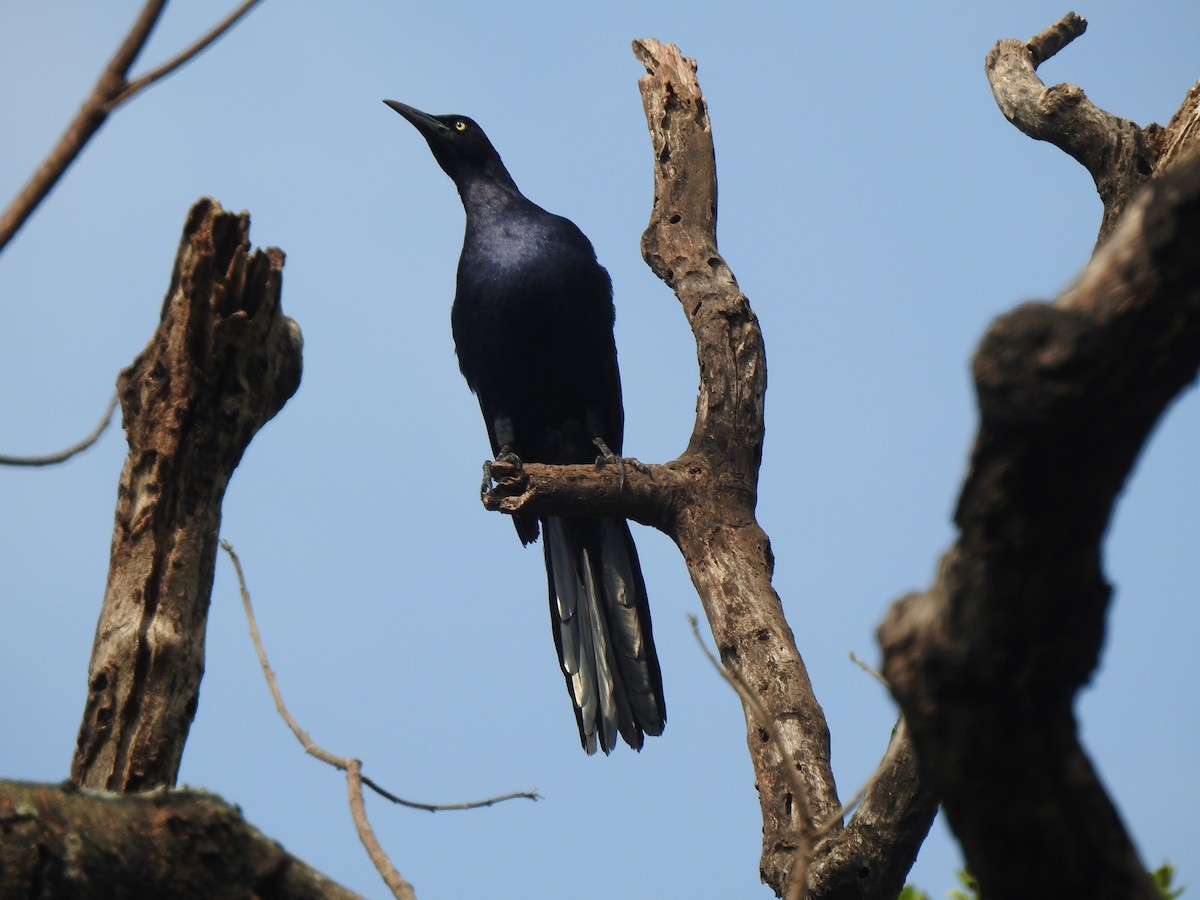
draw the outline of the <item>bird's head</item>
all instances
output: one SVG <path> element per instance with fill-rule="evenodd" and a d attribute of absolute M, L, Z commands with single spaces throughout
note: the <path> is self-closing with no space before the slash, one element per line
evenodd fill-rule
<path fill-rule="evenodd" d="M 468 117 L 454 114 L 433 116 L 397 101 L 385 100 L 386 104 L 412 124 L 426 140 L 438 163 L 449 176 L 457 181 L 462 176 L 495 168 L 503 173 L 504 169 L 499 156 L 487 136 L 475 121 Z"/>

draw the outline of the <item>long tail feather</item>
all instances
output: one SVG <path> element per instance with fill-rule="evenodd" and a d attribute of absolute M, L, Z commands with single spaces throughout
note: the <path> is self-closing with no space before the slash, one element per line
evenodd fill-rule
<path fill-rule="evenodd" d="M 623 519 L 549 518 L 542 522 L 551 615 L 560 663 L 574 706 L 582 745 L 590 755 L 598 746 L 607 754 L 614 748 L 618 732 L 632 748 L 641 749 L 644 734 L 661 735 L 666 721 L 661 672 L 655 650 L 646 591 L 636 551 L 627 523 Z"/>

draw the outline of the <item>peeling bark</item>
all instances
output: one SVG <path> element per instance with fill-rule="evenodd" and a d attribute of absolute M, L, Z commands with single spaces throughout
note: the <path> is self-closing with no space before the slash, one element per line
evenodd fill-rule
<path fill-rule="evenodd" d="M 223 496 L 230 476 L 256 431 L 279 411 L 300 384 L 301 342 L 298 326 L 281 313 L 280 296 L 283 253 L 276 248 L 248 253 L 249 215 L 225 213 L 215 201 L 203 199 L 189 212 L 158 329 L 146 348 L 120 376 L 118 384 L 129 451 L 119 484 L 109 575 L 89 668 L 87 701 L 72 764 L 71 781 L 85 787 L 127 792 L 174 784 L 188 731 L 195 712 L 204 663 L 204 641 Z"/>

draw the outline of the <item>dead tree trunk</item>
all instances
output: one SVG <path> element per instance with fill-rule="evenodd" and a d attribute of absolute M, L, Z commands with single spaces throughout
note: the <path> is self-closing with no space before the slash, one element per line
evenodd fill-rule
<path fill-rule="evenodd" d="M 127 792 L 173 785 L 196 705 L 204 664 L 205 631 L 224 491 L 231 474 L 256 431 L 280 410 L 299 385 L 302 343 L 297 325 L 281 313 L 280 298 L 283 253 L 275 249 L 247 254 L 249 217 L 224 212 L 214 200 L 199 200 L 188 216 L 158 329 L 145 350 L 118 378 L 129 452 L 120 480 L 108 580 L 89 669 L 87 701 L 72 764 L 71 781 L 83 787 Z"/>
<path fill-rule="evenodd" d="M 225 213 L 214 200 L 202 199 L 189 211 L 157 333 L 118 381 L 130 451 L 120 479 L 109 575 L 90 667 L 88 697 L 69 782 L 61 786 L 0 782 L 0 897 L 97 898 L 121 895 L 169 898 L 226 897 L 353 898 L 357 895 L 331 882 L 247 824 L 237 809 L 202 791 L 173 789 L 203 675 L 205 634 L 223 495 L 231 474 L 256 432 L 281 409 L 300 383 L 302 344 L 299 329 L 281 310 L 282 252 L 274 248 L 248 253 L 249 215 Z"/>

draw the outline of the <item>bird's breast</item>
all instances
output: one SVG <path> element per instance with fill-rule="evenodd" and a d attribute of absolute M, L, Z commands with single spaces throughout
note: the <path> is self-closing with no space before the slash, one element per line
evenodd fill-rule
<path fill-rule="evenodd" d="M 464 245 L 462 258 L 476 265 L 487 266 L 499 272 L 519 273 L 531 267 L 552 266 L 565 250 L 548 230 L 535 221 L 517 219 L 492 223 L 468 229 Z"/>

